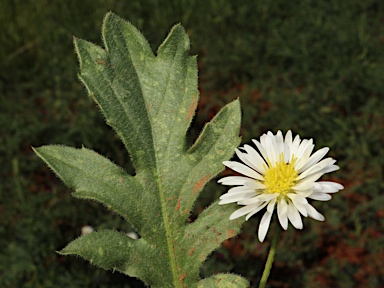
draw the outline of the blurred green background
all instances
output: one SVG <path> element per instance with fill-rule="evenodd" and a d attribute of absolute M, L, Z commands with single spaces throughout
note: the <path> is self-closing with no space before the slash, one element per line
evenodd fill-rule
<path fill-rule="evenodd" d="M 313 204 L 327 217 L 325 223 L 304 219 L 304 231 L 295 231 L 292 226 L 283 234 L 268 287 L 384 287 L 384 236 L 384 186 L 383 175 L 384 153 L 384 2 L 379 0 L 301 1 L 274 0 L 240 1 L 147 0 L 143 1 L 95 1 L 1 0 L 0 5 L 0 157 L 0 287 L 144 287 L 140 282 L 122 275 L 99 269 L 78 258 L 58 256 L 55 252 L 80 234 L 82 225 L 91 225 L 96 229 L 111 228 L 131 232 L 129 225 L 97 203 L 72 198 L 69 191 L 32 152 L 31 147 L 54 143 L 94 149 L 130 171 L 129 157 L 118 138 L 105 123 L 101 114 L 77 79 L 78 65 L 72 42 L 73 35 L 101 45 L 100 28 L 105 12 L 112 11 L 130 21 L 142 31 L 155 51 L 174 23 L 182 23 L 191 38 L 191 52 L 198 55 L 201 98 L 189 137 L 191 142 L 196 138 L 201 128 L 221 107 L 235 98 L 240 97 L 243 111 L 242 135 L 244 144 L 268 131 L 292 130 L 303 138 L 314 138 L 317 149 L 324 146 L 332 148 L 329 155 L 337 159 L 341 170 L 325 177 L 341 183 L 346 187 L 329 202 Z M 228 241 L 209 258 L 201 270 L 202 277 L 222 271 L 230 271 L 244 275 L 257 287 L 271 238 L 260 244 L 256 237 L 260 216 L 255 216 L 245 224 L 242 234 Z M 203 192 L 195 208 L 195 215 L 226 190 L 211 182 Z"/>

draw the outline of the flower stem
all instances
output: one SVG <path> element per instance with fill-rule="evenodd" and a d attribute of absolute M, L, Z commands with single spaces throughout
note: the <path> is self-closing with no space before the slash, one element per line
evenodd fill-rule
<path fill-rule="evenodd" d="M 259 288 L 264 288 L 266 285 L 274 259 L 274 258 L 276 251 L 277 246 L 281 228 L 277 224 L 276 227 L 270 250 L 268 256 L 265 266 L 264 271 L 262 277 L 260 281 Z"/>

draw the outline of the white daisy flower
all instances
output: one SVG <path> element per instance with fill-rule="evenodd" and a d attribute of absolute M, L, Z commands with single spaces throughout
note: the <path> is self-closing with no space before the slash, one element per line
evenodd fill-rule
<path fill-rule="evenodd" d="M 339 169 L 334 159 L 330 158 L 322 159 L 330 149 L 326 146 L 311 155 L 314 148 L 313 140 L 301 140 L 298 135 L 293 139 L 291 131 L 288 131 L 284 139 L 282 134 L 279 130 L 275 136 L 271 131 L 261 136 L 260 141 L 252 140 L 260 152 L 248 145 L 236 150 L 236 154 L 244 164 L 233 161 L 226 161 L 222 164 L 245 176 L 231 176 L 222 178 L 217 182 L 223 185 L 236 185 L 220 197 L 219 205 L 237 202 L 236 203 L 244 206 L 231 214 L 230 221 L 245 215 L 247 220 L 266 206 L 266 211 L 261 220 L 258 232 L 258 237 L 261 243 L 265 238 L 275 206 L 280 224 L 286 231 L 289 220 L 296 229 L 303 229 L 301 215 L 321 221 L 325 220 L 324 216 L 308 203 L 307 198 L 322 201 L 329 201 L 332 195 L 345 187 L 337 183 L 328 181 L 317 181 L 322 175 Z"/>

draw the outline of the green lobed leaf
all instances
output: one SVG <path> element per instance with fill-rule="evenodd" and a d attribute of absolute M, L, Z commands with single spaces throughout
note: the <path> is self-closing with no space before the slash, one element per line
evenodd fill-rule
<path fill-rule="evenodd" d="M 105 269 L 112 269 L 123 273 L 133 277 L 141 278 L 144 282 L 149 283 L 156 281 L 153 277 L 157 275 L 152 272 L 154 266 L 160 265 L 158 255 L 155 247 L 150 245 L 142 239 L 134 240 L 122 233 L 110 230 L 103 230 L 82 236 L 73 241 L 58 253 L 62 255 L 69 255 L 73 254 L 78 255 L 86 259 L 95 265 Z M 163 274 L 164 279 L 170 275 Z"/>
<path fill-rule="evenodd" d="M 121 233 L 110 231 L 93 233 L 72 241 L 61 253 L 79 255 L 106 269 L 114 269 L 131 276 L 138 277 L 152 287 L 195 287 L 199 280 L 199 268 L 209 254 L 225 240 L 238 234 L 243 220 L 229 221 L 229 216 L 235 209 L 235 205 L 219 206 L 216 202 L 204 211 L 194 223 L 188 225 L 188 218 L 193 205 L 206 183 L 224 169 L 222 162 L 229 159 L 240 142 L 239 133 L 241 115 L 239 100 L 226 105 L 205 127 L 194 145 L 187 149 L 185 136 L 195 112 L 198 100 L 196 57 L 189 56 L 189 39 L 181 25 L 174 26 L 155 56 L 144 38 L 136 27 L 109 12 L 105 17 L 102 32 L 105 49 L 80 39 L 74 39 L 81 70 L 79 77 L 104 114 L 108 124 L 118 133 L 130 155 L 136 171 L 135 176 L 131 176 L 107 159 L 88 149 L 78 149 L 61 146 L 45 146 L 35 149 L 37 153 L 67 185 L 75 189 L 74 196 L 99 201 L 128 220 L 143 238 L 134 242 Z M 229 277 L 226 273 L 222 282 L 240 281 L 238 276 Z M 222 276 L 198 283 L 215 283 Z"/>
<path fill-rule="evenodd" d="M 76 191 L 72 194 L 76 197 L 99 201 L 126 219 L 137 229 L 141 231 L 150 231 L 151 228 L 147 227 L 148 219 L 143 219 L 142 211 L 137 208 L 147 209 L 144 204 L 150 205 L 153 201 L 154 196 L 149 193 L 143 188 L 136 178 L 129 175 L 122 169 L 114 164 L 109 160 L 93 151 L 85 148 L 79 149 L 57 145 L 51 145 L 34 148 L 35 153 L 45 161 L 48 165 L 65 184 Z M 123 201 L 120 199 L 128 199 Z"/>

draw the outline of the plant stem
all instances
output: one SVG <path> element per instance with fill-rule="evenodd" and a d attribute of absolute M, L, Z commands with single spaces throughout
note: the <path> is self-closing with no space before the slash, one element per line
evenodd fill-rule
<path fill-rule="evenodd" d="M 273 240 L 272 239 L 272 244 L 269 252 L 262 277 L 260 281 L 259 288 L 264 288 L 266 285 L 274 259 L 274 258 L 276 251 L 277 246 L 281 228 L 277 224 L 276 227 Z"/>

